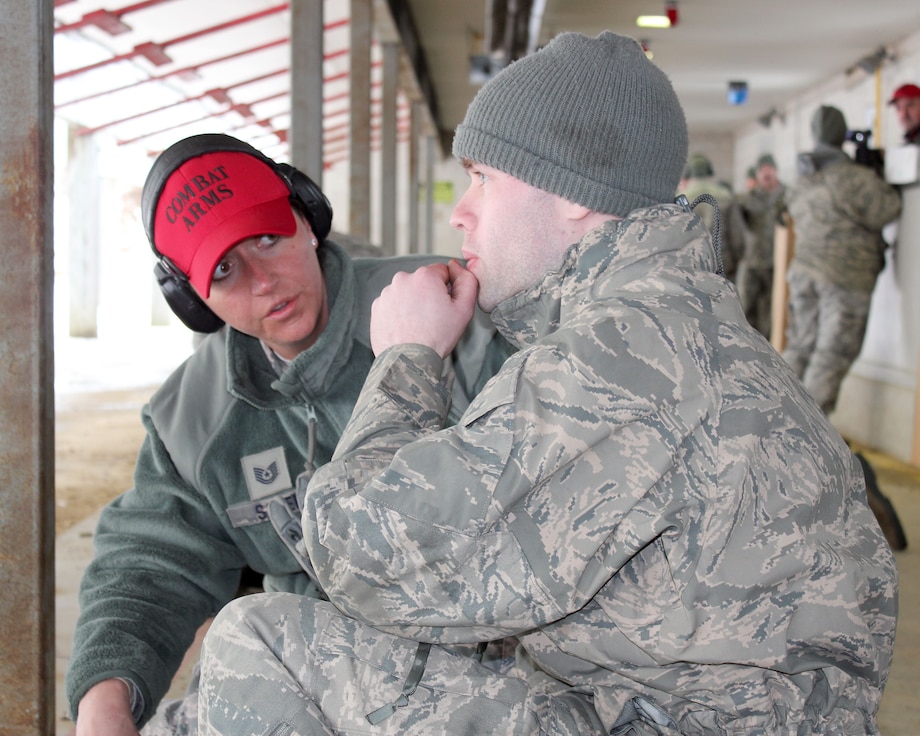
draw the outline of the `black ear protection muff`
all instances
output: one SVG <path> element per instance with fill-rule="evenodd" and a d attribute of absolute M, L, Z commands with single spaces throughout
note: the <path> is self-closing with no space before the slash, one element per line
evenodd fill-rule
<path fill-rule="evenodd" d="M 205 333 L 216 332 L 224 322 L 207 306 L 189 282 L 187 277 L 169 258 L 158 251 L 154 239 L 154 225 L 157 202 L 170 175 L 186 161 L 204 154 L 216 152 L 239 152 L 251 155 L 268 165 L 288 187 L 292 206 L 306 218 L 319 242 L 323 242 L 330 232 L 333 214 L 331 204 L 316 184 L 305 174 L 288 164 L 277 163 L 243 141 L 223 134 L 201 134 L 184 139 L 167 148 L 155 161 L 144 184 L 141 199 L 142 220 L 148 240 L 157 259 L 154 270 L 156 280 L 167 303 L 184 324 L 194 331 Z"/>

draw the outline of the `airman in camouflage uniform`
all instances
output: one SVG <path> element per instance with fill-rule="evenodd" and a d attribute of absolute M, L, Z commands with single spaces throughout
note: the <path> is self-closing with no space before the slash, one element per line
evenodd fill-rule
<path fill-rule="evenodd" d="M 563 33 L 542 50 L 511 65 L 480 90 L 453 142 L 472 180 L 451 219 L 463 232 L 468 268 L 426 269 L 395 279 L 375 303 L 371 329 L 376 360 L 331 463 L 297 484 L 304 497 L 304 549 L 328 603 L 282 594 L 247 597 L 223 609 L 205 639 L 200 720 L 204 734 L 405 734 L 409 733 L 596 734 L 876 734 L 875 717 L 891 661 L 896 618 L 896 570 L 865 500 L 863 476 L 847 447 L 786 364 L 745 320 L 733 287 L 718 274 L 711 237 L 697 215 L 671 203 L 686 152 L 686 126 L 670 84 L 632 40 L 606 32 L 594 39 Z M 472 308 L 478 285 L 478 300 L 504 336 L 519 347 L 452 428 L 445 425 L 451 389 L 441 377 L 441 357 Z M 476 644 L 506 637 L 519 641 L 513 661 L 478 659 Z M 587 115 L 572 96 L 600 105 L 600 115 Z M 532 260 L 506 259 L 526 243 Z"/>
<path fill-rule="evenodd" d="M 731 280 L 735 280 L 739 262 L 745 250 L 745 229 L 740 208 L 733 192 L 726 184 L 716 179 L 714 169 L 709 159 L 701 154 L 693 154 L 684 170 L 684 178 L 678 192 L 684 194 L 692 205 L 700 195 L 708 194 L 714 199 L 718 208 L 718 215 L 721 232 L 721 244 L 722 266 L 724 275 Z M 716 223 L 716 209 L 704 201 L 693 209 L 702 219 L 711 233 Z"/>
<path fill-rule="evenodd" d="M 769 340 L 771 336 L 775 233 L 780 214 L 784 209 L 784 198 L 785 188 L 777 178 L 774 160 L 770 154 L 765 154 L 758 159 L 756 172 L 757 184 L 753 189 L 740 197 L 738 203 L 745 229 L 744 247 L 735 279 L 744 312 L 749 322 Z"/>
<path fill-rule="evenodd" d="M 800 155 L 798 162 L 800 178 L 787 194 L 786 200 L 795 231 L 795 251 L 787 276 L 790 291 L 788 341 L 783 355 L 825 412 L 830 413 L 835 408 L 841 383 L 861 349 L 867 323 L 871 297 L 877 277 L 884 264 L 885 243 L 881 234 L 882 228 L 900 214 L 900 196 L 896 189 L 881 179 L 871 168 L 856 163 L 841 150 L 847 128 L 842 112 L 835 108 L 822 105 L 812 118 L 812 130 L 816 143 L 815 151 Z"/>

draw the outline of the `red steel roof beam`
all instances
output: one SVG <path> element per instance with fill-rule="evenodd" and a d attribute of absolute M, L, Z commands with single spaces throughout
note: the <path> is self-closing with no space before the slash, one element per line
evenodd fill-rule
<path fill-rule="evenodd" d="M 96 63 L 57 74 L 53 77 L 57 80 L 72 77 L 117 62 L 134 58 L 139 55 L 143 55 L 153 63 L 158 65 L 172 61 L 165 52 L 166 47 L 192 40 L 212 33 L 246 23 L 287 9 L 289 4 L 285 3 L 265 10 L 235 19 L 163 42 L 159 43 L 150 42 L 141 44 L 131 51 Z"/>
<path fill-rule="evenodd" d="M 200 100 L 210 96 L 213 90 L 195 96 L 187 97 L 170 104 L 144 111 L 119 119 L 110 121 L 94 127 L 85 127 L 78 130 L 76 135 L 84 135 L 91 134 L 115 125 L 137 119 L 141 117 L 177 107 L 186 103 Z M 234 88 L 265 80 L 272 77 L 286 73 L 290 70 L 285 68 L 236 83 L 228 86 L 222 90 L 225 95 L 228 91 Z"/>
<path fill-rule="evenodd" d="M 186 103 L 212 96 L 213 89 L 200 95 L 185 98 L 171 104 L 148 110 L 120 119 L 110 121 L 94 127 L 85 127 L 78 130 L 76 135 L 84 135 L 91 134 L 115 125 L 168 109 L 174 108 Z M 229 90 L 267 79 L 290 71 L 286 68 L 226 86 L 221 92 L 228 94 Z M 253 105 L 258 104 L 268 99 L 272 99 L 289 94 L 289 90 L 247 104 Z M 147 136 L 142 136 L 128 141 L 119 141 L 119 145 L 136 141 Z M 324 82 L 339 78 L 339 74 L 324 78 Z M 381 82 L 377 81 L 372 83 L 372 89 L 381 86 Z M 381 62 L 377 61 L 372 63 L 372 67 L 380 66 Z M 324 98 L 324 103 L 339 95 Z"/>
<path fill-rule="evenodd" d="M 80 20 L 73 23 L 62 25 L 55 28 L 55 32 L 72 30 L 90 25 L 94 25 L 111 35 L 117 35 L 133 29 L 121 20 L 121 16 L 170 0 L 145 0 L 115 11 L 111 11 L 103 9 L 85 14 Z M 64 0 L 60 2 L 56 0 L 55 7 L 71 0 Z"/>
<path fill-rule="evenodd" d="M 125 145 L 137 142 L 146 138 L 190 125 L 208 120 L 212 118 L 221 116 L 233 111 L 233 107 L 217 113 L 212 113 L 196 119 L 185 121 L 157 130 L 149 131 L 129 139 L 121 139 L 117 141 L 117 145 Z M 283 97 L 289 94 L 286 90 L 247 104 L 254 105 L 264 102 Z"/>
<path fill-rule="evenodd" d="M 88 14 L 83 17 L 84 24 L 93 25 L 112 36 L 119 35 L 123 33 L 130 32 L 132 28 L 120 20 L 119 16 L 106 10 L 99 10 Z"/>
<path fill-rule="evenodd" d="M 160 75 L 156 75 L 121 86 L 91 94 L 55 105 L 56 110 L 103 96 L 123 91 L 147 83 L 165 80 L 170 77 L 188 75 L 208 66 L 231 60 L 252 53 L 256 53 L 288 42 L 289 38 L 282 38 L 271 42 L 220 57 L 198 64 L 171 71 Z M 324 60 L 329 60 L 349 53 L 348 48 L 324 54 Z"/>

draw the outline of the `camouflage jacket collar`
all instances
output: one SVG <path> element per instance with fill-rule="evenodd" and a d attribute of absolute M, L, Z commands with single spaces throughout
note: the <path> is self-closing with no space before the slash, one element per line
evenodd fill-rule
<path fill-rule="evenodd" d="M 622 220 L 612 220 L 590 232 L 568 250 L 561 268 L 546 275 L 540 282 L 500 303 L 492 312 L 492 320 L 504 337 L 518 347 L 529 345 L 554 332 L 582 308 L 597 301 L 598 285 L 604 283 L 606 293 L 612 281 L 615 289 L 629 292 L 634 281 L 639 290 L 645 289 L 654 271 L 671 268 L 714 273 L 716 268 L 716 260 L 710 235 L 699 217 L 677 205 L 667 204 L 634 210 Z"/>

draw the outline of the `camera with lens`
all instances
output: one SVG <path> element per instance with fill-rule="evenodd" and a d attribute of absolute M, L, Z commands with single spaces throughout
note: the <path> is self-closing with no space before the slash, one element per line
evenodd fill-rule
<path fill-rule="evenodd" d="M 872 134 L 871 130 L 848 130 L 845 135 L 845 139 L 855 143 L 855 151 L 854 160 L 858 163 L 873 169 L 880 177 L 884 177 L 884 154 L 883 150 L 870 148 L 869 144 L 869 140 Z"/>

